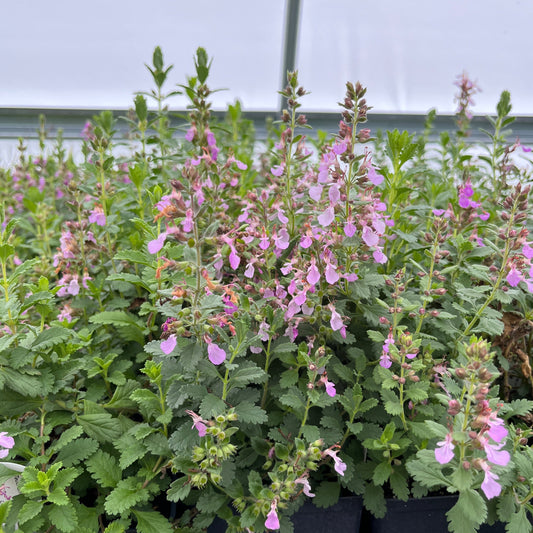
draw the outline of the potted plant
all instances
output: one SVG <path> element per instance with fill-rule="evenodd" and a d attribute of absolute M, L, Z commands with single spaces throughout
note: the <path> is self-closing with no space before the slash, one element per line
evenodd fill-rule
<path fill-rule="evenodd" d="M 364 125 L 369 110 L 363 85 L 347 83 L 337 134 L 306 138 L 307 120 L 300 111 L 305 92 L 292 72 L 283 93 L 287 107 L 260 152 L 238 103 L 230 107 L 226 121 L 215 122 L 210 109 L 208 79 L 211 62 L 201 47 L 195 57 L 195 75 L 179 87 L 191 102 L 183 139 L 174 133 L 165 85 L 170 70 L 157 47 L 149 68 L 155 84 L 153 91 L 137 94 L 129 117 L 131 152 L 123 159 L 116 154 L 116 118 L 105 111 L 86 124 L 82 164 L 66 156 L 60 138 L 53 152 L 47 152 L 43 121 L 40 156 L 28 158 L 22 144 L 20 162 L 0 175 L 6 204 L 0 246 L 2 272 L 0 397 L 4 408 L 0 429 L 13 438 L 12 458 L 25 465 L 17 496 L 0 505 L 6 531 L 69 531 L 119 533 L 134 527 L 141 533 L 211 530 L 250 531 L 305 529 L 331 530 L 331 521 L 357 532 L 363 504 L 374 516 L 373 528 L 394 506 L 389 497 L 404 502 L 437 492 L 455 495 L 442 522 L 458 533 L 476 532 L 483 523 L 507 522 L 512 533 L 528 532 L 533 476 L 531 469 L 529 336 L 532 248 L 528 239 L 529 172 L 511 158 L 524 147 L 507 144 L 504 128 L 511 123 L 509 93 L 502 93 L 487 150 L 479 156 L 467 144 L 473 85 L 462 77 L 457 134 L 443 134 L 437 147 L 428 143 L 433 113 L 419 138 L 395 130 L 373 140 Z"/>

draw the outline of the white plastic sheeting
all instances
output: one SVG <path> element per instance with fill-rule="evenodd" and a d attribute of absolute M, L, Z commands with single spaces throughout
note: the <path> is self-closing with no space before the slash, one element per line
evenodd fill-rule
<path fill-rule="evenodd" d="M 0 107 L 125 108 L 131 105 L 133 92 L 152 88 L 150 77 L 144 66 L 156 45 L 162 46 L 166 62 L 174 64 L 167 91 L 193 73 L 192 57 L 197 46 L 204 46 L 214 59 L 210 85 L 230 90 L 213 95 L 214 107 L 221 109 L 239 97 L 247 110 L 272 110 L 278 106 L 282 72 L 286 0 L 253 1 L 249 0 L 151 0 L 93 0 L 89 3 L 66 0 L 5 0 L 1 5 L 0 58 Z M 484 89 L 475 99 L 477 113 L 491 113 L 503 88 L 511 91 L 515 113 L 533 115 L 531 20 L 533 16 L 533 0 L 334 0 L 302 0 L 297 52 L 297 64 L 301 81 L 311 93 L 302 102 L 308 110 L 336 111 L 336 102 L 343 98 L 345 82 L 359 80 L 369 87 L 368 102 L 379 112 L 425 112 L 433 106 L 443 113 L 455 111 L 453 79 L 464 70 Z M 172 107 L 184 107 L 186 99 L 178 97 L 172 100 Z"/>
<path fill-rule="evenodd" d="M 272 0 L 268 2 L 199 0 L 190 1 L 178 0 L 93 0 L 86 2 L 67 0 L 3 0 L 0 11 L 0 107 L 123 108 L 131 107 L 134 92 L 152 88 L 153 84 L 144 63 L 151 63 L 153 49 L 158 45 L 162 48 L 166 64 L 174 64 L 165 89 L 169 91 L 194 73 L 193 57 L 197 46 L 203 46 L 214 60 L 210 80 L 210 87 L 231 89 L 212 95 L 215 107 L 224 108 L 238 97 L 248 109 L 268 110 L 277 108 L 282 59 L 285 6 L 284 0 Z M 185 107 L 185 97 L 176 97 L 170 101 L 173 107 Z"/>
<path fill-rule="evenodd" d="M 442 113 L 455 111 L 454 95 L 457 90 L 453 85 L 454 79 L 464 71 L 482 88 L 482 92 L 475 96 L 475 113 L 493 113 L 502 90 L 510 90 L 515 114 L 533 115 L 533 77 L 531 73 L 533 54 L 531 22 L 533 18 L 533 2 L 529 0 L 377 0 L 368 1 L 338 0 L 329 3 L 322 0 L 302 0 L 301 30 L 297 53 L 297 60 L 301 80 L 312 94 L 304 99 L 305 106 L 315 110 L 330 110 L 332 102 L 343 99 L 346 81 L 361 81 L 368 89 L 368 104 L 374 106 L 374 111 L 424 113 L 434 106 Z"/>

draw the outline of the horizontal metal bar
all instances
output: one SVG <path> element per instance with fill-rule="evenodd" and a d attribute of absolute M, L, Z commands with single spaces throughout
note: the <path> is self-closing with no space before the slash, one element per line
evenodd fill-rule
<path fill-rule="evenodd" d="M 81 133 L 86 121 L 98 114 L 101 110 L 93 109 L 0 108 L 0 139 L 38 139 L 39 121 L 40 114 L 46 117 L 46 128 L 49 138 L 54 138 L 61 129 L 65 139 L 81 139 Z M 419 114 L 370 113 L 366 127 L 370 128 L 373 134 L 379 130 L 383 131 L 397 129 L 401 131 L 406 130 L 410 133 L 420 134 L 424 131 L 425 115 Z M 315 136 L 318 129 L 331 134 L 337 133 L 341 115 L 337 113 L 325 113 L 310 112 L 305 113 L 308 123 L 313 127 L 305 133 L 310 136 Z M 533 116 L 518 116 L 510 127 L 512 134 L 508 137 L 511 142 L 518 137 L 523 144 L 533 144 Z M 276 111 L 255 112 L 244 112 L 244 118 L 253 121 L 258 139 L 265 139 L 268 134 L 268 123 L 280 119 Z M 455 117 L 451 115 L 436 115 L 430 139 L 434 140 L 444 131 L 455 131 Z M 485 117 L 474 117 L 472 121 L 472 133 L 466 142 L 478 142 L 487 141 L 488 137 L 479 128 L 491 130 L 490 124 Z M 169 113 L 172 126 L 179 128 L 177 135 L 184 135 L 186 123 L 187 110 L 174 110 Z M 129 125 L 120 119 L 117 123 L 117 134 L 124 137 L 129 131 Z M 127 115 L 127 109 L 111 110 L 116 118 Z M 226 112 L 216 111 L 212 113 L 218 121 L 223 120 Z"/>

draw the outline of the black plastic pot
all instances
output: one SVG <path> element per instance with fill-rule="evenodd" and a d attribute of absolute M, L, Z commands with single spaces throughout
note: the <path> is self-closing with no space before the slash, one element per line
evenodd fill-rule
<path fill-rule="evenodd" d="M 291 517 L 294 527 L 294 533 L 365 533 L 364 529 L 360 529 L 360 523 L 363 509 L 362 504 L 362 499 L 358 497 L 342 497 L 337 504 L 325 509 L 321 509 L 314 506 L 311 502 L 307 502 Z M 208 529 L 208 533 L 224 533 L 226 530 L 226 524 L 223 520 L 216 519 Z"/>
<path fill-rule="evenodd" d="M 411 499 L 406 502 L 393 499 L 387 500 L 387 515 L 383 518 L 376 518 L 366 511 L 362 519 L 361 532 L 368 533 L 410 533 L 430 531 L 432 533 L 449 533 L 446 513 L 457 501 L 457 496 L 436 496 L 419 499 Z M 505 525 L 499 522 L 491 526 L 486 524 L 480 526 L 479 533 L 505 533 Z"/>

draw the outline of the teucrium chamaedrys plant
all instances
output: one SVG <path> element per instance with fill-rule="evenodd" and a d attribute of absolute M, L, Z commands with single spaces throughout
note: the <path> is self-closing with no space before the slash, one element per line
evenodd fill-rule
<path fill-rule="evenodd" d="M 529 236 L 529 167 L 518 166 L 519 140 L 506 144 L 511 98 L 504 91 L 489 135 L 492 142 L 481 155 L 467 143 L 474 86 L 464 75 L 459 81 L 458 131 L 441 134 L 439 145 L 432 143 L 433 112 L 421 137 L 395 130 L 371 139 L 365 89 L 360 83 L 347 84 L 337 133 L 331 137 L 319 132 L 318 142 L 306 137 L 305 93 L 293 71 L 282 94 L 287 106 L 261 154 L 237 101 L 222 122 L 211 113 L 209 79 L 211 61 L 203 48 L 196 51 L 195 74 L 179 87 L 190 101 L 183 137 L 176 136 L 169 109 L 168 67 L 157 47 L 149 67 L 156 89 L 136 95 L 129 118 L 131 155 L 119 157 L 116 118 L 105 111 L 86 124 L 82 164 L 65 155 L 61 140 L 48 152 L 43 122 L 39 157 L 29 157 L 22 142 L 19 163 L 0 172 L 4 205 L 1 237 L 0 352 L 1 454 L 26 466 L 16 497 L 0 506 L 0 522 L 6 531 L 70 531 L 119 533 L 133 526 L 141 533 L 202 530 L 220 516 L 232 531 L 290 530 L 289 517 L 309 497 L 319 507 L 329 507 L 343 494 L 362 494 L 365 506 L 378 517 L 386 512 L 386 495 L 405 500 L 443 489 L 460 495 L 448 516 L 452 532 L 471 533 L 484 521 L 504 520 L 512 533 L 529 532 L 533 476 L 531 469 L 531 306 L 533 249 Z M 0 468 L 2 480 L 13 474 Z"/>

